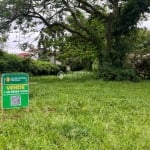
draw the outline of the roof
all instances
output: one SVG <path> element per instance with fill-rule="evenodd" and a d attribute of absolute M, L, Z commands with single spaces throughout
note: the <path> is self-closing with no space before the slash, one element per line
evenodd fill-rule
<path fill-rule="evenodd" d="M 24 58 L 31 57 L 31 53 L 27 52 L 25 52 L 17 54 L 17 56 Z"/>

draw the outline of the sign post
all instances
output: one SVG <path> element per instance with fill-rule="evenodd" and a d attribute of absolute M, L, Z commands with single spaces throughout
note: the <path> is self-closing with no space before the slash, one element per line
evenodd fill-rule
<path fill-rule="evenodd" d="M 5 73 L 7 74 L 2 74 L 1 83 L 1 93 L 2 109 L 7 109 L 20 108 L 24 108 L 28 107 L 29 103 L 29 75 L 25 73 Z"/>

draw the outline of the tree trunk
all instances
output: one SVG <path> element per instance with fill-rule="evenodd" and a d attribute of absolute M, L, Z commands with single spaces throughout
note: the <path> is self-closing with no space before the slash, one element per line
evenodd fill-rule
<path fill-rule="evenodd" d="M 107 19 L 106 26 L 106 55 L 109 59 L 110 57 L 110 55 L 112 47 L 112 35 L 111 37 L 112 31 L 112 21 L 110 17 Z"/>

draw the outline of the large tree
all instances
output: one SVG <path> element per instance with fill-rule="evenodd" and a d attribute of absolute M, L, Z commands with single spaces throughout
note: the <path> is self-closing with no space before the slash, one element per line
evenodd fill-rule
<path fill-rule="evenodd" d="M 50 31 L 57 27 L 66 30 L 71 33 L 76 35 L 81 38 L 86 42 L 91 42 L 94 46 L 98 53 L 99 61 L 101 67 L 105 66 L 106 64 L 113 67 L 123 67 L 125 55 L 127 51 L 126 42 L 126 37 L 130 35 L 130 32 L 134 30 L 138 21 L 144 13 L 149 12 L 150 2 L 149 0 L 25 0 L 1 0 L 0 4 L 2 9 L 0 14 L 2 22 L 0 28 L 9 27 L 14 20 L 21 24 L 26 21 L 28 21 L 21 26 L 26 27 L 35 25 L 40 22 L 45 25 Z M 96 20 L 96 23 L 103 23 L 104 27 L 103 33 L 101 32 L 94 27 L 90 30 L 85 22 L 78 16 L 81 12 L 88 21 L 89 25 L 93 20 Z M 75 26 L 71 26 L 66 19 L 70 14 L 73 19 Z M 100 36 L 97 35 L 100 34 Z"/>

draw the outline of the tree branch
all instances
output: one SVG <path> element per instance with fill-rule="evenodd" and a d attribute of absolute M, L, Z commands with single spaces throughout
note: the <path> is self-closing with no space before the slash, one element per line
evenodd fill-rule
<path fill-rule="evenodd" d="M 94 16 L 95 15 L 102 19 L 106 19 L 107 17 L 108 16 L 99 10 L 95 8 L 97 7 L 92 6 L 91 4 L 84 0 L 77 0 L 80 4 L 80 6 L 79 7 L 84 10 L 88 13 Z"/>
<path fill-rule="evenodd" d="M 50 29 L 54 27 L 54 26 L 58 26 L 64 28 L 62 29 L 66 29 L 66 30 L 79 36 L 84 39 L 89 40 L 89 38 L 88 37 L 84 35 L 80 32 L 71 28 L 71 27 L 64 23 L 56 22 L 52 24 L 49 24 L 48 28 L 50 28 Z"/>
<path fill-rule="evenodd" d="M 62 1 L 66 7 L 66 8 L 71 14 L 77 26 L 79 27 L 88 34 L 89 34 L 89 31 L 85 26 L 81 25 L 84 24 L 79 21 L 79 17 L 77 16 L 75 11 L 69 6 L 69 2 L 68 4 L 65 0 L 62 0 Z"/>

